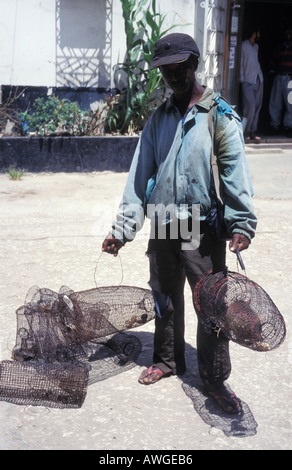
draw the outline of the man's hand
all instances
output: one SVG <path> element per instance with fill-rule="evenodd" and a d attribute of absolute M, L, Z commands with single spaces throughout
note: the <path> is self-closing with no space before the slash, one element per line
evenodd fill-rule
<path fill-rule="evenodd" d="M 123 243 L 119 240 L 117 240 L 110 232 L 105 239 L 102 245 L 102 251 L 107 253 L 112 254 L 117 257 L 119 249 L 123 246 Z"/>
<path fill-rule="evenodd" d="M 230 251 L 235 252 L 238 247 L 239 252 L 240 251 L 242 251 L 248 248 L 250 243 L 249 239 L 244 235 L 242 234 L 234 233 L 232 239 L 229 244 L 229 247 Z"/>

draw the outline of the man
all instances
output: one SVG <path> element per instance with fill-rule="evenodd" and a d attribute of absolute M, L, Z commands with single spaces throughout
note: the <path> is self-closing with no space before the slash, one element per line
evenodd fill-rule
<path fill-rule="evenodd" d="M 283 118 L 283 126 L 288 136 L 292 136 L 292 99 L 288 97 L 291 96 L 292 80 L 292 28 L 285 28 L 284 40 L 276 49 L 273 56 L 271 66 L 272 68 L 271 73 L 275 74 L 270 97 L 269 110 L 271 121 L 271 126 L 274 132 L 279 132 Z"/>
<path fill-rule="evenodd" d="M 207 270 L 225 270 L 225 241 L 212 239 L 206 221 L 206 216 L 210 209 L 210 158 L 212 143 L 208 121 L 209 112 L 214 113 L 215 135 L 215 149 L 218 157 L 225 202 L 225 221 L 232 239 L 230 245 L 231 251 L 247 249 L 255 233 L 256 219 L 252 207 L 251 186 L 246 161 L 240 120 L 228 104 L 216 93 L 198 83 L 195 74 L 200 53 L 194 40 L 189 35 L 173 33 L 164 37 L 156 42 L 151 68 L 159 67 L 166 83 L 174 94 L 152 114 L 143 131 L 134 156 L 120 207 L 111 231 L 103 243 L 103 251 L 116 255 L 123 245 L 134 238 L 136 233 L 143 225 L 145 214 L 149 215 L 153 228 L 147 251 L 150 262 L 150 281 L 157 312 L 155 324 L 153 365 L 141 374 L 138 381 L 143 384 L 153 384 L 165 376 L 185 373 L 184 310 L 184 299 L 183 292 L 186 277 L 192 289 Z M 228 340 L 223 335 L 208 331 L 198 322 L 197 347 L 200 375 L 207 391 L 227 413 L 238 413 L 241 409 L 240 400 L 223 385 L 231 371 Z M 186 231 L 184 224 L 191 228 L 193 218 L 193 209 L 199 205 L 200 211 L 200 228 L 197 242 L 195 230 Z M 174 236 L 173 226 L 185 229 Z"/>
<path fill-rule="evenodd" d="M 240 77 L 242 92 L 243 118 L 246 122 L 244 134 L 246 143 L 249 143 L 251 140 L 259 143 L 261 139 L 258 135 L 256 135 L 260 111 L 262 106 L 263 96 L 263 75 L 258 57 L 258 45 L 257 43 L 260 37 L 260 32 L 256 29 L 248 33 L 248 38 L 242 42 Z"/>

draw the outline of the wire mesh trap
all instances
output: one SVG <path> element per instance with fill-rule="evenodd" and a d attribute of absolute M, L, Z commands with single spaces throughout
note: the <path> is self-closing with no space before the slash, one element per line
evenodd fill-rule
<path fill-rule="evenodd" d="M 269 351 L 278 347 L 283 343 L 286 333 L 286 329 L 284 319 L 268 294 L 257 284 L 241 274 L 233 272 L 219 272 L 215 273 L 209 272 L 204 274 L 196 286 L 194 292 L 194 304 L 199 317 L 206 329 L 210 328 L 217 329 L 219 335 L 222 330 L 222 333 L 231 340 L 241 345 L 254 350 L 261 351 Z"/>
<path fill-rule="evenodd" d="M 6 401 L 21 405 L 46 406 L 54 408 L 80 408 L 84 402 L 88 381 L 88 368 L 72 364 L 51 364 L 35 362 L 1 361 L 0 366 L 0 395 Z"/>
<path fill-rule="evenodd" d="M 134 336 L 124 331 L 140 326 L 153 319 L 155 315 L 154 302 L 150 290 L 129 286 L 116 286 L 96 288 L 79 292 L 75 292 L 63 286 L 58 293 L 45 288 L 34 287 L 29 290 L 25 304 L 16 310 L 17 322 L 16 342 L 12 355 L 13 361 L 3 361 L 0 365 L 0 400 L 8 401 L 19 404 L 64 408 L 81 407 L 86 395 L 87 385 L 109 377 L 133 366 L 141 351 L 141 342 Z"/>

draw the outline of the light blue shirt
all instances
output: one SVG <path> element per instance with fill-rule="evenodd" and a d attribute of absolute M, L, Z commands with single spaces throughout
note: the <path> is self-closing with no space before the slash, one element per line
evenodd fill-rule
<path fill-rule="evenodd" d="M 246 82 L 252 84 L 256 84 L 258 77 L 261 83 L 263 82 L 263 75 L 258 58 L 258 44 L 251 44 L 248 39 L 242 42 L 241 60 L 240 77 L 240 82 Z"/>
<path fill-rule="evenodd" d="M 242 233 L 250 239 L 254 238 L 257 221 L 253 211 L 251 180 L 245 154 L 241 123 L 239 117 L 220 95 L 207 88 L 197 104 L 190 109 L 184 120 L 175 104 L 174 94 L 154 112 L 148 121 L 140 137 L 133 159 L 121 203 L 113 227 L 112 234 L 118 239 L 125 242 L 133 240 L 137 232 L 142 228 L 145 216 L 149 216 L 147 207 L 160 205 L 177 207 L 177 217 L 185 217 L 185 210 L 190 217 L 192 204 L 200 204 L 200 220 L 204 221 L 211 205 L 209 193 L 210 187 L 211 137 L 208 124 L 208 111 L 214 106 L 215 152 L 217 156 L 222 186 L 222 195 L 225 205 L 225 220 L 230 233 Z"/>

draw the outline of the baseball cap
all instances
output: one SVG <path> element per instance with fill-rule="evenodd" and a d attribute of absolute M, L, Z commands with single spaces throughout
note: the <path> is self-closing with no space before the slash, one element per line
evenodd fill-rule
<path fill-rule="evenodd" d="M 196 43 L 192 37 L 186 34 L 180 33 L 173 33 L 160 38 L 155 44 L 154 49 L 154 53 L 151 64 L 150 68 L 151 70 L 160 66 L 175 63 L 184 62 L 192 55 L 199 57 L 200 53 L 198 47 Z"/>

